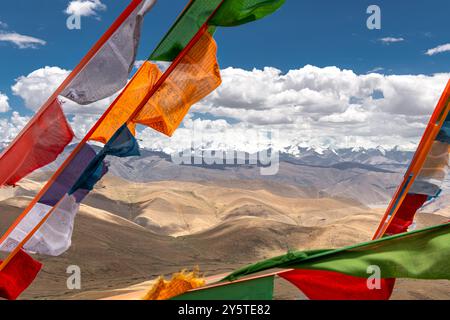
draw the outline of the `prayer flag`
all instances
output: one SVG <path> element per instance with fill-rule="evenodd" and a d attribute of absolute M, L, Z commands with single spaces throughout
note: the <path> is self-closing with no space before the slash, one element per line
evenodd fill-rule
<path fill-rule="evenodd" d="M 220 69 L 216 60 L 217 47 L 215 41 L 208 32 L 204 32 L 201 37 L 187 53 L 162 85 L 148 101 L 138 114 L 133 120 L 133 122 L 148 126 L 167 135 L 171 136 L 180 124 L 192 105 L 196 103 L 205 97 L 213 91 L 221 84 Z"/>
<path fill-rule="evenodd" d="M 160 77 L 162 73 L 155 64 L 146 61 L 139 69 L 110 111 L 103 120 L 91 136 L 90 140 L 98 141 L 106 144 L 121 126 L 128 121 L 130 117 Z M 135 132 L 135 127 L 134 123 L 130 123 L 129 126 L 130 131 L 134 134 Z"/>
<path fill-rule="evenodd" d="M 285 0 L 206 0 L 192 0 L 177 20 L 170 30 L 165 36 L 151 55 L 149 60 L 160 61 L 173 61 L 186 46 L 199 29 L 206 23 L 210 26 L 209 32 L 213 33 L 216 26 L 235 26 L 257 20 L 273 13 L 283 5 Z"/>
<path fill-rule="evenodd" d="M 369 287 L 367 278 L 356 277 L 337 272 L 320 270 L 309 270 L 295 269 L 288 272 L 279 274 L 279 276 L 290 282 L 300 289 L 309 299 L 314 300 L 388 300 L 392 293 L 395 282 L 394 279 L 380 279 L 378 286 Z"/>
<path fill-rule="evenodd" d="M 171 300 L 273 300 L 274 280 L 274 276 L 269 277 L 265 277 L 248 280 L 240 281 L 224 285 L 214 286 L 205 288 L 201 288 L 187 292 L 184 294 L 172 298 Z"/>
<path fill-rule="evenodd" d="M 31 238 L 25 244 L 23 248 L 26 252 L 52 256 L 59 256 L 70 248 L 75 216 L 78 212 L 79 208 L 79 203 L 77 203 L 75 197 L 66 195 L 58 204 L 45 222 Z M 12 252 L 52 209 L 52 207 L 38 202 L 32 209 L 19 223 L 8 236 L 0 245 L 0 251 Z"/>
<path fill-rule="evenodd" d="M 209 25 L 226 27 L 235 26 L 255 21 L 263 18 L 273 13 L 281 7 L 285 2 L 285 0 L 247 0 L 243 1 L 241 0 L 225 0 L 221 7 L 217 11 L 209 22 Z"/>
<path fill-rule="evenodd" d="M 44 166 L 54 161 L 74 137 L 73 131 L 68 123 L 58 100 L 55 100 L 31 125 L 8 150 L 7 149 L 0 159 L 0 186 L 5 185 L 14 185 L 20 180 L 35 170 Z"/>
<path fill-rule="evenodd" d="M 36 277 L 42 267 L 42 264 L 35 260 L 22 250 L 20 250 L 5 267 L 0 273 L 0 297 L 5 299 L 14 300 L 24 291 L 29 287 Z"/>
<path fill-rule="evenodd" d="M 450 270 L 446 264 L 450 257 L 450 223 L 445 224 L 411 232 L 387 237 L 353 246 L 332 250 L 322 250 L 291 252 L 285 255 L 262 261 L 240 269 L 228 276 L 223 280 L 234 280 L 247 275 L 274 268 L 279 268 L 333 272 L 355 277 L 366 279 L 371 275 L 367 273 L 370 266 L 377 266 L 381 272 L 380 277 L 386 281 L 391 281 L 395 278 L 432 279 L 450 279 Z M 343 296 L 342 298 L 350 298 L 355 291 L 354 280 L 340 279 L 341 293 L 346 291 L 344 286 L 348 286 L 349 297 Z M 388 282 L 385 287 L 383 295 L 389 292 L 392 284 Z M 302 281 L 294 272 L 291 278 L 297 281 Z M 327 293 L 323 292 L 323 298 L 327 298 Z M 334 283 L 329 283 L 331 291 Z M 322 276 L 327 274 L 322 272 Z M 316 278 L 314 283 L 318 283 Z"/>
<path fill-rule="evenodd" d="M 97 154 L 91 145 L 85 144 L 65 168 L 51 186 L 39 200 L 40 203 L 50 206 L 55 206 L 70 190 L 75 184 L 79 178 L 86 169 L 90 162 L 94 159 Z M 88 193 L 88 190 L 83 190 L 81 189 L 73 194 L 76 200 L 76 202 L 81 203 L 84 198 Z"/>
<path fill-rule="evenodd" d="M 123 125 L 114 135 L 97 155 L 91 161 L 85 170 L 74 185 L 69 192 L 69 196 L 81 189 L 92 191 L 96 183 L 97 183 L 107 171 L 107 167 L 104 161 L 107 155 L 119 157 L 139 156 L 140 155 L 138 143 L 126 125 Z"/>
<path fill-rule="evenodd" d="M 144 15 L 154 6 L 157 0 L 144 0 L 123 23 L 76 77 L 70 83 L 61 94 L 67 98 L 72 100 L 81 105 L 86 105 L 110 96 L 125 86 L 129 75 L 133 68 L 139 43 L 142 23 Z"/>
<path fill-rule="evenodd" d="M 133 133 L 136 123 L 148 126 L 162 133 L 171 136 L 180 124 L 192 105 L 196 103 L 213 91 L 221 84 L 220 69 L 216 60 L 217 47 L 215 41 L 208 32 L 204 32 L 200 38 L 181 60 L 161 86 L 146 102 L 145 96 L 152 90 L 153 86 L 162 74 L 153 63 L 145 62 L 112 109 L 92 135 L 91 140 L 96 140 L 105 143 L 119 127 L 129 119 L 138 107 L 144 104 L 138 114 L 132 119 L 128 126 Z"/>

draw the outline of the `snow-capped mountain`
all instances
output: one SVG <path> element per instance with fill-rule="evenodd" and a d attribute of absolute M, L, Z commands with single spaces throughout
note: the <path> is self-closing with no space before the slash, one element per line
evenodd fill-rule
<path fill-rule="evenodd" d="M 386 204 L 399 184 L 413 153 L 396 149 L 386 150 L 379 148 L 369 149 L 357 148 L 338 149 L 324 148 L 319 149 L 311 148 L 297 148 L 294 155 L 290 153 L 275 153 L 270 164 L 250 161 L 250 159 L 259 159 L 260 154 L 234 153 L 234 158 L 228 159 L 221 153 L 213 154 L 213 159 L 210 152 L 204 154 L 198 150 L 192 150 L 183 156 L 184 163 L 179 163 L 180 155 L 169 155 L 163 152 L 148 150 L 141 150 L 141 157 L 122 158 L 108 157 L 110 175 L 121 177 L 129 181 L 141 182 L 164 181 L 199 181 L 207 183 L 224 183 L 224 181 L 239 183 L 243 181 L 260 181 L 282 185 L 300 187 L 311 197 L 325 197 L 330 196 L 348 198 L 367 204 Z M 72 147 L 70 147 L 56 162 L 48 166 L 41 171 L 53 172 Z M 261 174 L 261 168 L 273 165 L 276 169 L 275 174 L 265 175 Z"/>
<path fill-rule="evenodd" d="M 413 155 L 413 152 L 409 151 L 403 151 L 396 147 L 390 150 L 387 150 L 381 147 L 365 149 L 361 147 L 353 148 L 336 149 L 330 148 L 325 149 L 323 148 L 304 148 L 298 147 L 295 157 L 291 154 L 285 154 L 285 158 L 294 159 L 295 162 L 304 164 L 320 166 L 332 166 L 341 163 L 355 163 L 367 165 L 377 166 L 382 169 L 393 170 L 397 170 L 407 166 Z"/>

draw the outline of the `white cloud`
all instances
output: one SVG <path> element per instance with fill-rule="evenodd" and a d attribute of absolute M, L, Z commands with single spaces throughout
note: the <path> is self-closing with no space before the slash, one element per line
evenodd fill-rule
<path fill-rule="evenodd" d="M 170 139 L 148 128 L 137 137 L 142 140 L 141 145 L 159 150 L 170 151 L 189 147 L 193 135 L 200 135 L 205 145 L 217 148 L 235 148 L 246 151 L 265 146 L 255 144 L 261 133 L 271 130 L 277 134 L 271 144 L 279 150 L 291 150 L 292 146 L 375 147 L 380 145 L 388 149 L 397 145 L 404 149 L 414 149 L 435 106 L 449 78 L 450 74 L 420 75 L 384 75 L 375 73 L 359 75 L 350 70 L 345 70 L 335 67 L 320 68 L 309 65 L 286 73 L 274 68 L 246 70 L 235 68 L 222 69 L 223 84 L 212 94 L 192 108 L 182 127 Z M 55 67 L 44 67 L 18 79 L 12 89 L 14 94 L 21 97 L 29 109 L 37 110 L 70 71 Z M 114 97 L 86 106 L 80 106 L 68 101 L 64 102 L 64 110 L 71 117 L 71 122 L 78 137 L 82 137 L 110 104 Z"/>
<path fill-rule="evenodd" d="M 97 12 L 106 10 L 107 7 L 99 0 L 73 0 L 75 1 L 70 1 L 67 8 L 66 7 L 65 13 L 69 15 L 86 16 L 97 16 Z"/>
<path fill-rule="evenodd" d="M 0 113 L 9 111 L 10 108 L 8 100 L 9 100 L 8 96 L 5 95 L 0 92 Z"/>
<path fill-rule="evenodd" d="M 441 45 L 431 49 L 427 50 L 428 51 L 424 54 L 431 56 L 439 53 L 450 52 L 450 43 L 442 45 Z"/>
<path fill-rule="evenodd" d="M 63 81 L 69 75 L 70 71 L 62 69 L 58 67 L 50 67 L 46 66 L 46 67 L 32 71 L 29 75 L 19 77 L 11 88 L 14 95 L 21 97 L 24 101 L 26 107 L 31 110 L 35 111 L 39 109 L 42 105 L 54 92 Z M 81 106 L 65 98 L 60 97 L 63 103 L 63 108 L 67 115 L 79 114 L 90 115 L 100 115 L 111 103 L 117 95 L 107 98 L 86 106 Z"/>
<path fill-rule="evenodd" d="M 69 73 L 69 71 L 56 67 L 48 67 L 48 66 L 34 71 L 28 75 L 19 77 L 11 88 L 14 95 L 21 97 L 25 101 L 25 106 L 31 110 L 35 111 L 41 107 L 41 106 L 63 81 Z"/>
<path fill-rule="evenodd" d="M 23 35 L 13 32 L 1 32 L 0 30 L 0 41 L 13 43 L 21 49 L 32 48 L 36 48 L 40 45 L 46 45 L 46 41 L 34 37 Z"/>
<path fill-rule="evenodd" d="M 380 41 L 387 44 L 392 43 L 402 42 L 406 40 L 405 39 L 401 37 L 383 37 L 385 38 L 380 38 L 379 41 Z"/>
<path fill-rule="evenodd" d="M 0 28 L 6 28 L 9 26 L 7 24 L 1 21 L 0 22 Z"/>
<path fill-rule="evenodd" d="M 322 122 L 345 123 L 357 123 L 355 122 L 361 123 L 365 122 L 369 116 L 370 112 L 365 111 L 361 106 L 354 105 L 350 105 L 347 110 L 342 113 L 336 113 L 329 115 L 323 117 L 318 120 Z"/>
<path fill-rule="evenodd" d="M 71 126 L 73 129 L 76 137 L 81 139 L 82 138 L 86 135 L 88 131 L 92 128 L 96 121 L 99 119 L 100 115 L 93 115 L 75 114 L 71 121 L 70 122 Z"/>
<path fill-rule="evenodd" d="M 30 119 L 31 118 L 21 116 L 18 112 L 14 112 L 9 119 L 5 118 L 0 118 L 0 147 L 3 148 L 7 146 L 17 135 Z"/>
<path fill-rule="evenodd" d="M 336 67 L 329 67 L 321 68 L 308 65 L 304 67 L 282 74 L 280 70 L 269 68 L 249 71 L 235 68 L 229 68 L 222 70 L 223 83 L 217 90 L 195 108 L 201 112 L 209 112 L 215 115 L 241 118 L 255 115 L 260 111 L 266 111 L 269 117 L 281 114 L 287 116 L 307 115 L 316 119 L 322 116 L 346 111 L 352 104 L 357 104 L 369 111 L 373 109 L 396 114 L 415 114 L 423 115 L 429 113 L 448 78 L 448 74 L 439 74 L 431 76 L 419 75 L 384 75 L 373 73 L 365 75 L 358 75 L 350 70 L 343 70 Z M 373 99 L 374 92 L 382 92 L 384 99 Z"/>
<path fill-rule="evenodd" d="M 212 94 L 192 109 L 194 111 L 219 118 L 232 119 L 229 131 L 244 125 L 247 129 L 256 131 L 271 128 L 280 132 L 279 148 L 295 145 L 339 146 L 343 147 L 356 145 L 366 147 L 386 146 L 387 148 L 399 145 L 404 148 L 414 148 L 449 78 L 450 74 L 422 75 L 383 75 L 375 73 L 359 75 L 350 70 L 343 70 L 336 67 L 320 68 L 308 65 L 302 68 L 290 71 L 285 74 L 275 68 L 255 69 L 250 71 L 233 68 L 222 69 L 223 84 Z M 243 136 L 236 134 L 237 141 L 242 140 Z"/>

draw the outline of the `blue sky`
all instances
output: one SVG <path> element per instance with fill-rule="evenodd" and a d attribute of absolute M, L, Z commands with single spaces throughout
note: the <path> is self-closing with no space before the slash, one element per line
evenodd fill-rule
<path fill-rule="evenodd" d="M 450 4 L 449 0 L 400 0 L 396 1 L 388 0 L 369 1 L 359 0 L 338 1 L 324 0 L 286 0 L 286 4 L 276 14 L 257 22 L 234 28 L 222 28 L 215 34 L 219 47 L 219 62 L 223 70 L 230 66 L 247 70 L 269 66 L 285 72 L 291 69 L 298 69 L 308 64 L 319 67 L 336 66 L 341 69 L 351 69 L 357 74 L 365 74 L 372 70 L 386 75 L 431 74 L 450 72 L 450 51 L 430 56 L 424 53 L 431 48 L 450 43 L 450 35 L 448 31 L 448 15 Z M 66 25 L 67 16 L 64 12 L 70 0 L 16 0 L 2 2 L 0 13 L 0 33 L 14 32 L 46 41 L 46 45 L 22 49 L 9 42 L 0 42 L 0 92 L 9 96 L 10 111 L 18 111 L 22 114 L 29 114 L 20 98 L 13 95 L 10 89 L 16 79 L 44 66 L 56 66 L 69 70 L 73 68 L 92 45 L 127 5 L 127 0 L 100 0 L 108 8 L 97 12 L 97 16 L 83 17 L 81 30 L 67 30 Z M 158 4 L 146 17 L 138 59 L 145 59 L 156 45 L 186 4 L 186 0 L 159 0 Z M 367 15 L 366 10 L 369 4 L 380 5 L 382 16 L 382 30 L 368 30 L 366 26 Z M 386 44 L 379 39 L 391 37 L 403 40 Z"/>
<path fill-rule="evenodd" d="M 397 74 L 442 72 L 450 70 L 450 53 L 429 57 L 423 54 L 428 49 L 450 41 L 448 30 L 448 13 L 450 9 L 450 2 L 446 0 L 378 1 L 351 0 L 347 1 L 313 0 L 287 0 L 285 6 L 276 14 L 261 21 L 236 28 L 222 29 L 215 35 L 220 45 L 219 57 L 222 67 L 231 66 L 246 68 L 273 66 L 286 71 L 307 64 L 322 66 L 334 65 L 363 73 L 378 67 L 384 67 L 388 72 Z M 128 1 L 104 0 L 108 10 L 99 12 L 99 20 L 89 17 L 83 19 L 82 30 L 70 31 L 64 26 L 67 16 L 63 13 L 69 0 L 16 0 L 1 3 L 0 21 L 8 24 L 10 30 L 45 40 L 48 44 L 33 50 L 19 50 L 10 44 L 0 43 L 0 61 L 4 63 L 0 77 L 0 88 L 5 92 L 13 79 L 45 65 L 56 65 L 67 69 L 71 69 L 126 5 Z M 139 56 L 143 59 L 148 55 L 185 5 L 186 0 L 161 0 L 147 17 Z M 378 4 L 382 11 L 382 29 L 369 31 L 366 27 L 366 9 L 369 4 Z M 403 37 L 405 41 L 388 45 L 376 40 L 384 37 Z"/>

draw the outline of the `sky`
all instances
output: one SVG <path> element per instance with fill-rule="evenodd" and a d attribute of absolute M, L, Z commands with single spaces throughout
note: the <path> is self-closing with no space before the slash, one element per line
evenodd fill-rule
<path fill-rule="evenodd" d="M 218 46 L 218 60 L 222 70 L 223 85 L 195 107 L 171 140 L 149 129 L 140 132 L 141 146 L 168 151 L 181 148 L 195 139 L 212 148 L 234 148 L 246 151 L 266 147 L 265 133 L 271 131 L 271 146 L 287 151 L 299 146 L 328 147 L 376 147 L 414 149 L 435 106 L 450 76 L 450 35 L 448 31 L 449 0 L 374 1 L 288 0 L 278 12 L 260 21 L 233 28 L 220 28 L 215 35 Z M 0 3 L 0 144 L 6 145 L 15 135 L 126 6 L 127 0 L 17 0 Z M 160 0 L 145 19 L 137 60 L 145 60 L 185 6 L 187 0 Z M 78 137 L 82 137 L 111 101 L 113 97 L 89 106 L 64 108 Z M 381 11 L 381 30 L 369 30 L 366 23 L 370 15 L 366 12 L 369 5 L 378 5 Z M 74 13 L 82 14 L 80 30 L 69 30 L 66 25 L 67 16 Z"/>

